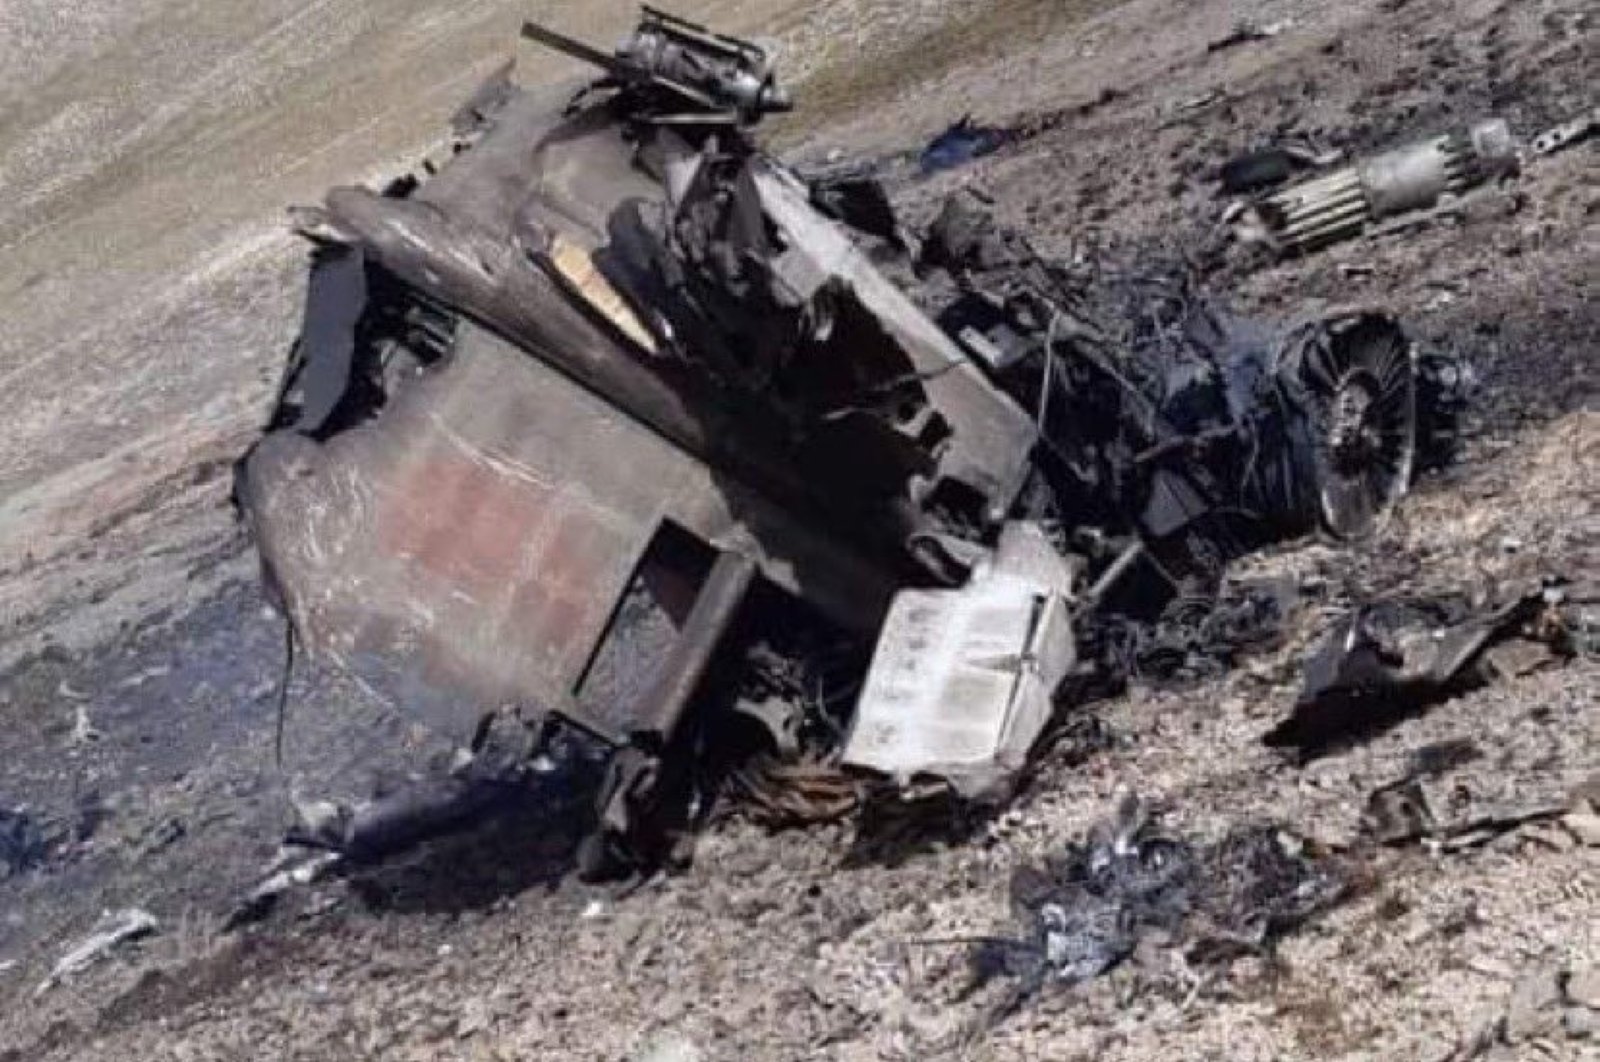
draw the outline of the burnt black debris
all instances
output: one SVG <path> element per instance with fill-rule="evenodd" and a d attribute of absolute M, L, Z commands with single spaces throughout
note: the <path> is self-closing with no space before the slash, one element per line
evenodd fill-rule
<path fill-rule="evenodd" d="M 299 822 L 289 833 L 289 844 L 332 852 L 351 864 L 374 863 L 429 839 L 458 830 L 468 823 L 481 824 L 531 808 L 564 808 L 578 819 L 591 801 L 603 767 L 603 754 L 593 741 L 581 733 L 526 725 L 512 713 L 497 713 L 487 718 L 470 756 L 451 769 L 423 777 L 359 806 L 310 805 L 300 809 Z"/>
<path fill-rule="evenodd" d="M 1306 140 L 1290 139 L 1255 147 L 1234 156 L 1222 165 L 1217 174 L 1222 192 L 1235 195 L 1258 192 L 1278 186 L 1309 169 L 1325 168 L 1337 162 L 1342 156 L 1341 151 L 1321 149 Z"/>
<path fill-rule="evenodd" d="M 1249 20 L 1240 20 L 1228 34 L 1207 44 L 1207 53 L 1214 53 L 1246 44 L 1270 39 L 1283 31 L 1285 24 L 1277 23 L 1262 25 Z"/>
<path fill-rule="evenodd" d="M 923 267 L 944 269 L 957 279 L 958 291 L 938 320 L 1034 418 L 1041 434 L 1036 463 L 1041 514 L 1114 534 L 1135 534 L 1149 548 L 1149 562 L 1179 592 L 1212 586 L 1225 561 L 1261 545 L 1320 529 L 1342 538 L 1369 531 L 1410 483 L 1418 446 L 1417 351 L 1394 318 L 1375 312 L 1349 313 L 1286 328 L 1235 317 L 1205 294 L 1181 264 L 1161 262 L 1067 266 L 1043 260 L 1020 233 L 1006 230 L 971 195 L 950 199 L 922 248 Z M 1454 425 L 1452 409 L 1428 405 L 1429 431 L 1440 435 Z"/>
<path fill-rule="evenodd" d="M 956 168 L 976 159 L 993 153 L 1018 138 L 1017 130 L 975 123 L 971 115 L 966 115 L 948 127 L 930 141 L 921 154 L 918 161 L 921 172 L 925 175 Z"/>
<path fill-rule="evenodd" d="M 1041 867 L 1022 867 L 1011 882 L 1012 906 L 1025 932 L 1019 937 L 983 941 L 974 954 L 975 971 L 980 980 L 1002 975 L 1016 978 L 1023 997 L 1050 983 L 1074 983 L 1102 975 L 1129 958 L 1144 940 L 1180 950 L 1191 963 L 1220 962 L 1269 950 L 1277 939 L 1340 901 L 1348 889 L 1343 873 L 1332 863 L 1309 855 L 1305 841 L 1272 824 L 1242 825 L 1214 844 L 1195 843 L 1163 834 L 1136 799 L 1126 797 L 1112 819 Z"/>
<path fill-rule="evenodd" d="M 240 464 L 236 497 L 260 552 L 265 580 L 309 652 L 333 659 L 461 745 L 504 705 L 582 731 L 610 755 L 593 809 L 603 852 L 665 853 L 720 792 L 741 791 L 784 820 L 824 818 L 852 805 L 863 772 L 902 785 L 944 782 L 965 796 L 1009 793 L 1071 678 L 1203 674 L 1272 639 L 1282 606 L 1272 595 L 1217 599 L 1226 563 L 1259 545 L 1313 532 L 1352 538 L 1374 528 L 1452 432 L 1464 375 L 1447 356 L 1421 351 L 1394 317 L 1374 308 L 1284 324 L 1237 317 L 1173 261 L 1048 261 L 971 196 L 953 198 L 923 239 L 907 233 L 869 169 L 846 167 L 804 177 L 762 149 L 753 127 L 790 103 L 764 48 L 646 8 L 634 35 L 610 53 L 532 23 L 524 35 L 592 65 L 599 78 L 550 90 L 523 89 L 501 68 L 456 113 L 449 151 L 380 191 L 340 187 L 293 219 L 314 248 L 304 319 L 267 432 Z M 416 811 L 417 828 L 467 817 L 497 782 L 454 779 Z M 960 121 L 929 149 L 927 164 L 970 159 L 1020 134 Z M 827 652 L 783 641 L 796 628 Z"/>
<path fill-rule="evenodd" d="M 1482 685 L 1498 675 L 1528 670 L 1574 652 L 1582 603 L 1568 590 L 1555 583 L 1489 610 L 1471 610 L 1461 600 L 1383 601 L 1360 607 L 1338 622 L 1305 661 L 1303 686 L 1292 714 L 1266 736 L 1268 745 L 1295 748 L 1303 755 L 1315 755 L 1334 745 L 1375 733 L 1440 701 Z"/>
<path fill-rule="evenodd" d="M 1295 156 L 1284 148 L 1272 147 L 1247 152 L 1234 157 L 1221 167 L 1219 177 L 1223 192 L 1238 194 L 1258 191 L 1281 184 L 1290 179 L 1297 171 L 1299 164 Z"/>
<path fill-rule="evenodd" d="M 1125 614 L 1103 613 L 1085 619 L 1086 638 L 1091 637 L 1102 658 L 1102 669 L 1112 675 L 1158 685 L 1181 685 L 1223 674 L 1249 655 L 1268 652 L 1282 645 L 1284 626 L 1298 594 L 1287 579 L 1248 583 L 1226 582 L 1216 594 L 1200 593 L 1172 597 L 1152 622 Z"/>
<path fill-rule="evenodd" d="M 47 841 L 44 831 L 36 820 L 26 809 L 0 806 L 0 880 L 41 865 L 47 853 Z"/>

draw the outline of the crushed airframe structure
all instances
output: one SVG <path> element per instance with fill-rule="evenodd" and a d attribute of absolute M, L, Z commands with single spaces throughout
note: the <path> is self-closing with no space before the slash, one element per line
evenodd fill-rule
<path fill-rule="evenodd" d="M 550 92 L 518 88 L 502 69 L 456 115 L 449 158 L 380 192 L 340 187 L 295 220 L 314 245 L 305 319 L 268 432 L 240 465 L 237 495 L 260 550 L 266 583 L 303 643 L 422 716 L 465 735 L 506 705 L 578 728 L 613 749 L 597 810 L 599 835 L 642 854 L 701 794 L 703 751 L 737 721 L 759 720 L 771 759 L 809 758 L 907 781 L 935 779 L 970 797 L 1005 791 L 1049 724 L 1062 678 L 1095 662 L 1078 658 L 1076 630 L 1107 609 L 1156 618 L 1167 600 L 1206 594 L 1229 558 L 1262 543 L 1308 533 L 1360 535 L 1404 492 L 1443 403 L 1418 351 L 1388 314 L 1361 309 L 1281 328 L 1226 315 L 1174 273 L 1106 275 L 1048 262 L 971 198 L 952 200 L 925 240 L 901 232 L 880 185 L 860 173 L 806 178 L 761 149 L 750 130 L 764 116 L 790 107 L 766 50 L 646 8 L 637 32 L 610 54 L 531 24 L 524 35 L 599 67 L 599 80 Z M 817 691 L 794 647 L 832 641 L 878 649 L 862 683 Z"/>

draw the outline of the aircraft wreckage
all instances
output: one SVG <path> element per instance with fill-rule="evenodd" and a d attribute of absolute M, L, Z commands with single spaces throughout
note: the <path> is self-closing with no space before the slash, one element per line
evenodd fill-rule
<path fill-rule="evenodd" d="M 972 798 L 1005 791 L 1047 729 L 1066 678 L 1104 664 L 1081 648 L 1086 631 L 1108 614 L 1157 620 L 1169 604 L 1205 598 L 1229 558 L 1267 542 L 1319 531 L 1339 538 L 1367 532 L 1404 490 L 1450 408 L 1440 377 L 1387 313 L 1363 309 L 1283 326 L 1235 318 L 1199 296 L 1180 275 L 1050 263 L 970 196 L 953 199 L 923 239 L 901 232 L 882 188 L 862 172 L 803 175 L 759 148 L 750 131 L 765 115 L 789 109 L 768 51 L 647 8 L 635 34 L 609 54 L 530 23 L 524 35 L 599 67 L 600 78 L 573 93 L 519 89 L 503 69 L 456 114 L 448 158 L 381 191 L 340 187 L 295 220 L 314 245 L 305 316 L 268 431 L 241 464 L 236 495 L 258 545 L 269 590 L 301 642 L 399 703 L 465 735 L 507 707 L 584 731 L 612 750 L 596 814 L 605 843 L 641 854 L 696 801 L 702 766 L 721 733 L 749 733 L 769 787 L 841 768 L 904 783 L 930 781 Z M 860 648 L 851 682 L 824 682 L 819 662 L 840 645 Z"/>

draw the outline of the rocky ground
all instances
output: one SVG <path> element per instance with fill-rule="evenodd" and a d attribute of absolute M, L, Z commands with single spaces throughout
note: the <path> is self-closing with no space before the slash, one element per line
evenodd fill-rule
<path fill-rule="evenodd" d="M 292 794 L 386 787 L 441 753 L 427 734 L 332 676 L 298 672 L 280 772 L 273 760 L 282 630 L 263 610 L 225 500 L 229 464 L 258 426 L 299 301 L 299 252 L 275 227 L 279 209 L 333 184 L 399 168 L 434 138 L 450 105 L 508 49 L 522 5 L 328 0 L 240 5 L 143 0 L 138 3 L 13 3 L 0 13 L 0 247 L 0 374 L 10 400 L 0 472 L 0 808 L 23 805 L 51 842 L 44 864 L 0 880 L 0 1058 L 619 1059 L 694 1047 L 704 1059 L 1291 1059 L 1600 1058 L 1593 980 L 1600 965 L 1600 860 L 1580 829 L 1539 821 L 1462 852 L 1356 844 L 1362 807 L 1425 746 L 1465 738 L 1480 753 L 1443 780 L 1462 812 L 1600 801 L 1599 662 L 1585 658 L 1466 694 L 1362 743 L 1299 766 L 1259 742 L 1292 705 L 1303 651 L 1346 605 L 1373 595 L 1451 592 L 1501 599 L 1550 574 L 1593 580 L 1600 540 L 1598 379 L 1600 196 L 1594 141 L 1541 161 L 1452 220 L 1280 264 L 1217 253 L 1215 168 L 1234 153 L 1291 134 L 1358 153 L 1496 112 L 1526 135 L 1595 103 L 1597 16 L 1584 2 L 1309 1 L 747 0 L 692 5 L 729 28 L 777 35 L 806 108 L 773 130 L 779 148 L 807 161 L 842 152 L 880 159 L 907 220 L 921 224 L 954 186 L 977 185 L 1053 255 L 1158 245 L 1195 250 L 1210 286 L 1244 309 L 1287 318 L 1342 302 L 1391 305 L 1424 341 L 1468 354 L 1482 382 L 1467 447 L 1455 467 L 1423 481 L 1378 537 L 1349 549 L 1305 542 L 1252 559 L 1237 575 L 1288 577 L 1300 591 L 1284 645 L 1221 677 L 1087 705 L 1115 739 L 1085 756 L 1060 749 L 999 819 L 885 837 L 850 822 L 773 836 L 734 816 L 703 836 L 692 868 L 623 894 L 578 885 L 566 873 L 572 843 L 559 792 L 496 827 L 315 889 L 258 927 L 225 934 L 220 922 L 274 854 Z M 1009 875 L 1082 834 L 1128 788 L 1157 803 L 1172 831 L 1211 839 L 1244 822 L 1273 821 L 1343 855 L 1360 887 L 1269 956 L 1195 970 L 1160 952 L 1082 987 L 1049 989 L 1008 1015 L 997 1008 L 1004 984 L 968 991 L 968 948 L 939 940 L 1010 931 Z M 1042 131 L 970 167 L 922 180 L 900 156 L 967 111 Z M 160 928 L 64 984 L 38 991 L 53 963 L 109 910 L 146 908 Z M 552 17 L 604 38 L 626 27 L 627 6 L 544 3 Z M 1281 29 L 1269 39 L 1208 51 L 1242 17 Z"/>

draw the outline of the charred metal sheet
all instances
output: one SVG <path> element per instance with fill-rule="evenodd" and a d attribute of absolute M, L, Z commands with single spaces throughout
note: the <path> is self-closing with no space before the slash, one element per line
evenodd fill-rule
<path fill-rule="evenodd" d="M 515 336 L 590 388 L 607 395 L 636 417 L 681 444 L 703 453 L 711 448 L 711 434 L 672 385 L 618 352 L 608 333 L 562 295 L 554 279 L 533 264 L 517 245 L 499 238 L 424 201 L 395 199 L 357 188 L 342 188 L 329 193 L 324 222 L 328 229 L 367 249 L 373 260 L 387 271 L 504 334 Z"/>
<path fill-rule="evenodd" d="M 949 438 L 938 447 L 937 470 L 929 489 L 938 490 L 938 479 L 948 479 L 982 495 L 988 508 L 981 515 L 990 524 L 1002 521 L 1026 479 L 1036 427 L 1024 411 L 993 388 L 960 347 L 869 262 L 864 252 L 836 225 L 819 216 L 810 205 L 809 190 L 791 174 L 759 162 L 752 176 L 762 204 L 788 250 L 777 264 L 809 278 L 801 284 L 820 290 L 827 286 L 847 293 L 905 355 L 918 382 L 927 391 L 929 407 L 949 422 Z M 925 429 L 926 424 L 914 421 L 895 426 L 908 433 Z"/>
<path fill-rule="evenodd" d="M 357 323 L 366 311 L 367 283 L 364 255 L 357 248 L 335 247 L 323 250 L 315 257 L 309 276 L 301 354 L 305 363 L 303 400 L 293 428 L 299 433 L 315 436 L 326 428 L 348 389 L 354 366 Z"/>
<path fill-rule="evenodd" d="M 1534 667 L 1572 651 L 1569 635 L 1576 611 L 1563 588 L 1553 586 L 1525 595 L 1495 609 L 1465 613 L 1454 603 L 1385 601 L 1359 608 L 1338 622 L 1305 662 L 1303 687 L 1292 714 L 1266 736 L 1266 743 L 1314 754 L 1339 741 L 1380 730 L 1440 700 L 1483 684 L 1496 673 Z M 1497 647 L 1515 647 L 1515 652 L 1488 659 Z"/>
<path fill-rule="evenodd" d="M 959 507 L 977 529 L 998 524 L 1025 480 L 1033 427 L 1024 413 L 983 379 L 966 355 L 872 265 L 839 226 L 814 210 L 808 187 L 755 152 L 733 157 L 713 175 L 677 129 L 649 132 L 643 149 L 604 106 L 579 112 L 552 126 L 544 113 L 513 101 L 481 142 L 406 199 L 340 188 L 302 226 L 327 241 L 360 246 L 378 267 L 501 333 L 687 450 L 788 505 L 821 510 L 884 550 L 897 550 L 927 526 L 927 510 Z M 656 215 L 656 204 L 679 217 L 664 233 L 626 220 Z M 735 220 L 750 244 L 737 253 L 720 235 Z M 848 483 L 827 483 L 846 454 L 856 463 Z M 654 159 L 661 183 L 650 181 L 634 160 Z M 769 245 L 753 222 L 759 214 L 779 243 Z M 699 294 L 685 300 L 685 276 Z M 773 404 L 774 389 L 793 397 Z"/>
<path fill-rule="evenodd" d="M 847 626 L 871 630 L 885 605 L 886 585 L 870 566 L 804 529 L 746 491 L 716 481 L 708 468 L 548 367 L 480 328 L 465 324 L 449 362 L 398 394 L 376 419 L 317 444 L 296 433 L 274 433 L 261 442 L 246 465 L 243 497 L 264 561 L 308 644 L 330 653 L 394 698 L 465 730 L 487 709 L 509 701 L 556 709 L 567 705 L 632 574 L 662 520 L 672 520 L 707 541 L 760 558 L 764 576 L 813 600 Z"/>

